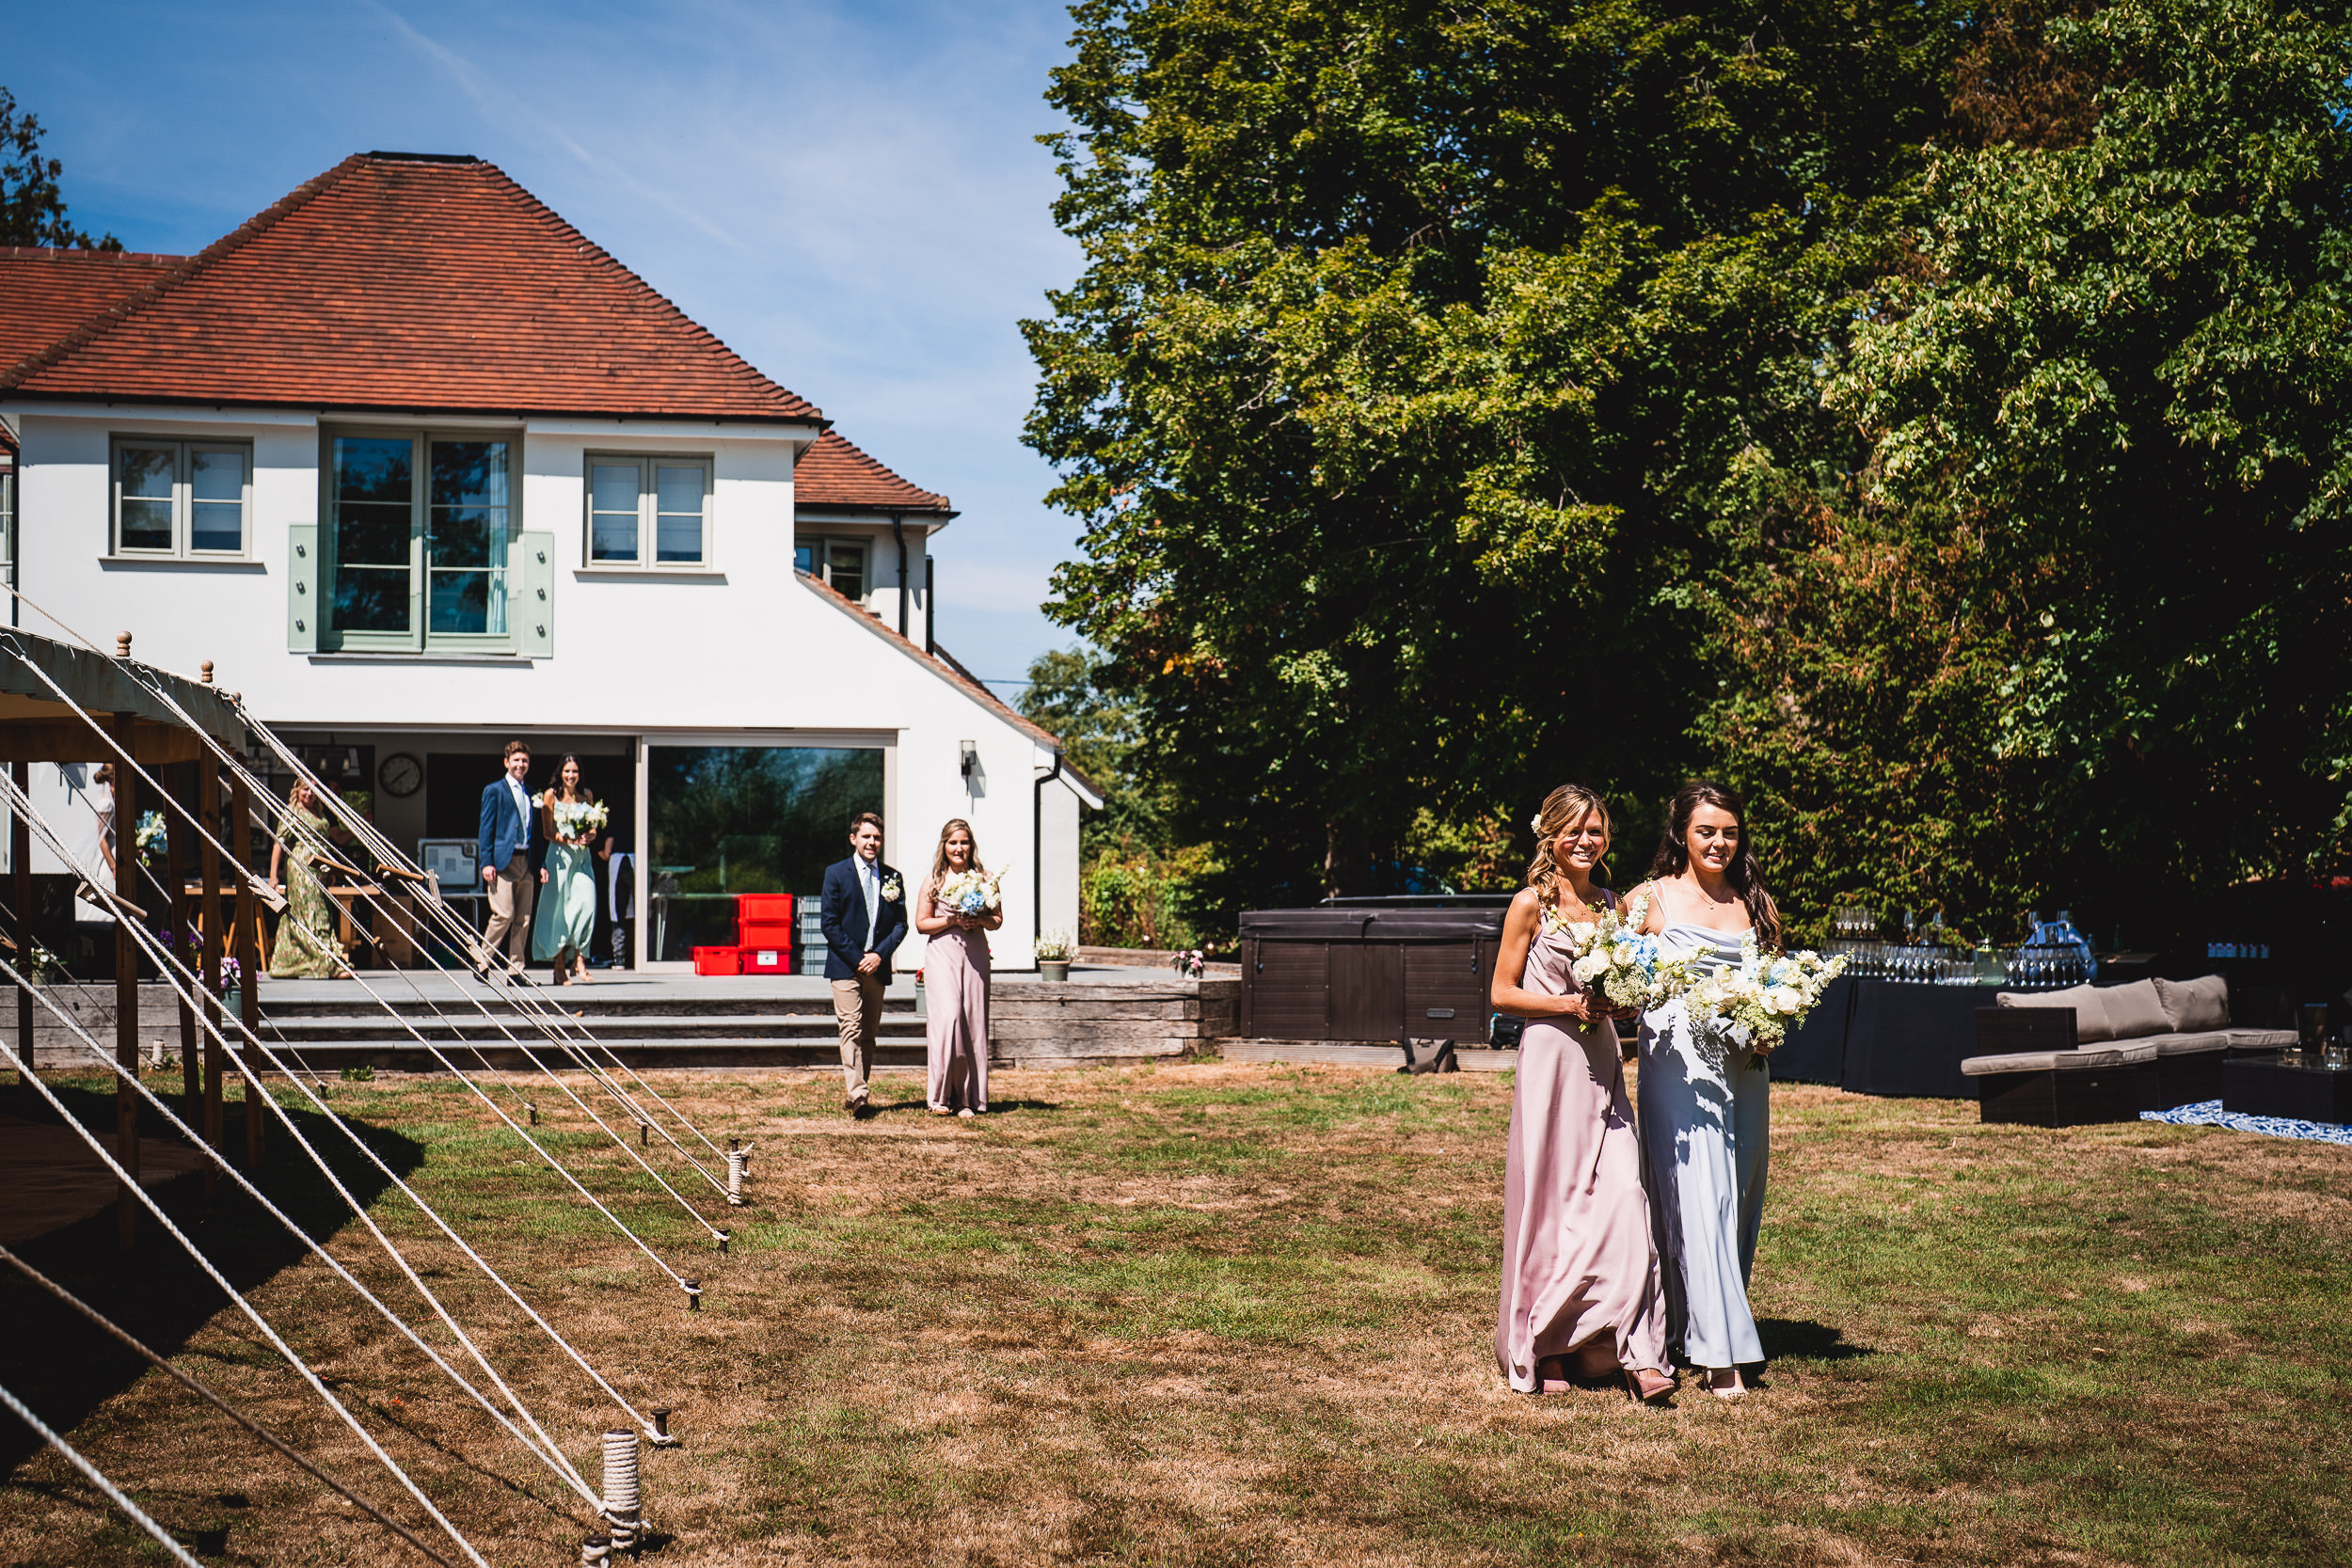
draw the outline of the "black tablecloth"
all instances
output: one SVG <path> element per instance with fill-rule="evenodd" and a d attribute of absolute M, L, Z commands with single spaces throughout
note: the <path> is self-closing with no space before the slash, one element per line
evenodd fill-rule
<path fill-rule="evenodd" d="M 1771 1058 L 1774 1078 L 1837 1084 L 1848 1091 L 1876 1095 L 1976 1099 L 1975 1085 L 1959 1070 L 1962 1060 L 1976 1054 L 1975 1014 L 1979 1008 L 1995 1005 L 1992 987 L 1924 985 L 1841 976 L 1833 982 L 1814 1013 Z"/>

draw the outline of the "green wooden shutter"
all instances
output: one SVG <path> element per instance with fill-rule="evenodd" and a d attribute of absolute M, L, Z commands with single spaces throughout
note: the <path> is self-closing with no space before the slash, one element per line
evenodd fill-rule
<path fill-rule="evenodd" d="M 555 538 L 553 532 L 525 531 L 518 536 L 518 569 L 512 577 L 517 584 L 512 622 L 518 654 L 530 657 L 552 657 L 553 648 L 553 603 Z"/>
<path fill-rule="evenodd" d="M 287 629 L 289 650 L 299 653 L 316 652 L 320 646 L 324 574 L 320 562 L 317 524 L 294 524 L 290 526 L 289 581 Z"/>

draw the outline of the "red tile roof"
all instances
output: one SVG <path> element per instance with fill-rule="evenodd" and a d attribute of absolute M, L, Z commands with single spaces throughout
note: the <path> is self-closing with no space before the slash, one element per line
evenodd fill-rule
<path fill-rule="evenodd" d="M 100 310 L 141 291 L 187 257 L 28 246 L 0 246 L 0 371 L 52 345 Z"/>
<path fill-rule="evenodd" d="M 926 512 L 955 515 L 946 496 L 919 489 L 831 430 L 802 454 L 794 469 L 795 505 L 895 513 Z"/>
<path fill-rule="evenodd" d="M 30 395 L 382 409 L 566 414 L 821 422 L 819 410 L 757 371 L 492 165 L 471 159 L 373 152 L 350 157 L 31 360 L 0 370 L 0 390 Z"/>

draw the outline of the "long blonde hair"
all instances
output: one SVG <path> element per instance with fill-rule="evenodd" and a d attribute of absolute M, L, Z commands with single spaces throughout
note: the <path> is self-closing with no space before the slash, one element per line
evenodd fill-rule
<path fill-rule="evenodd" d="M 971 850 L 967 868 L 975 872 L 985 873 L 977 851 L 977 837 L 967 820 L 959 817 L 949 819 L 943 825 L 929 884 L 935 889 L 951 872 L 946 852 L 946 843 L 956 831 L 961 830 L 971 843 Z"/>
<path fill-rule="evenodd" d="M 1605 832 L 1611 821 L 1604 800 L 1594 791 L 1578 784 L 1560 785 L 1544 799 L 1534 824 L 1537 843 L 1527 872 L 1527 885 L 1537 892 L 1540 909 L 1549 909 L 1555 905 L 1562 874 L 1551 847 L 1559 835 L 1592 813 L 1598 813 Z"/>

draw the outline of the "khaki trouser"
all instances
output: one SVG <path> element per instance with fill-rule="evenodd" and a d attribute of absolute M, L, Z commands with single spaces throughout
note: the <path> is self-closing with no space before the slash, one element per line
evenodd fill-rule
<path fill-rule="evenodd" d="M 510 951 L 510 967 L 518 972 L 527 966 L 535 887 L 527 854 L 518 851 L 488 885 L 489 918 L 484 936 L 485 947 L 495 956 L 503 940 Z"/>
<path fill-rule="evenodd" d="M 832 981 L 844 1079 L 845 1101 L 865 1101 L 867 1097 L 876 1035 L 882 1007 L 885 982 L 879 970 L 875 973 Z"/>

